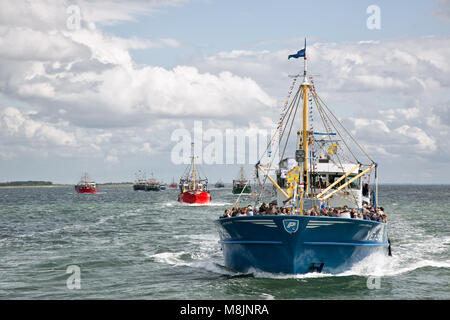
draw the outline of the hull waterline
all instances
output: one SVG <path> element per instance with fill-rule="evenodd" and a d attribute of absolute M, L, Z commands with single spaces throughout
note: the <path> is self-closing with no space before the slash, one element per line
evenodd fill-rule
<path fill-rule="evenodd" d="M 194 204 L 203 204 L 210 203 L 211 199 L 210 195 L 208 192 L 202 191 L 186 191 L 188 192 L 180 193 L 177 200 L 180 202 Z"/>
<path fill-rule="evenodd" d="M 244 188 L 242 187 L 233 187 L 232 192 L 234 194 L 239 194 L 243 193 L 247 194 L 251 193 L 251 188 L 248 186 Z"/>
<path fill-rule="evenodd" d="M 98 189 L 96 188 L 80 186 L 75 186 L 75 191 L 76 189 L 77 193 L 90 194 L 96 194 L 98 193 Z"/>
<path fill-rule="evenodd" d="M 326 217 L 294 216 L 241 216 L 216 220 L 216 225 L 218 229 L 224 258 L 225 266 L 239 272 L 246 273 L 253 270 L 275 273 L 294 274 L 301 274 L 311 272 L 338 273 L 348 270 L 355 264 L 376 253 L 388 256 L 388 246 L 386 224 L 372 221 L 355 219 Z"/>

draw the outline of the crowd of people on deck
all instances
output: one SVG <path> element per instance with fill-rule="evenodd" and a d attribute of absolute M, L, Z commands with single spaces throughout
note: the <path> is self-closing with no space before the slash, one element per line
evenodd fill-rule
<path fill-rule="evenodd" d="M 365 205 L 364 203 L 363 208 L 359 209 L 354 208 L 350 209 L 345 205 L 342 207 L 334 208 L 314 206 L 311 210 L 303 210 L 303 215 L 310 216 L 333 217 L 360 219 L 368 220 L 386 223 L 387 221 L 387 216 L 384 212 L 384 208 Z M 275 203 L 271 203 L 268 205 L 263 202 L 259 208 L 249 205 L 246 207 L 238 207 L 236 206 L 231 209 L 226 209 L 224 215 L 220 218 L 228 218 L 238 216 L 274 215 L 299 215 L 299 212 L 291 207 L 276 207 Z"/>

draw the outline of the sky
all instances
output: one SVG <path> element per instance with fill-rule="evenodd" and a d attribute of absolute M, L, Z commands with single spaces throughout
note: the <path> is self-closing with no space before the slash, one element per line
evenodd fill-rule
<path fill-rule="evenodd" d="M 314 76 L 317 91 L 379 165 L 380 183 L 447 184 L 450 180 L 450 0 L 416 1 L 306 1 L 126 0 L 72 1 L 66 0 L 30 1 L 0 1 L 0 181 L 42 180 L 71 184 L 76 183 L 85 171 L 97 182 L 133 181 L 138 170 L 166 181 L 178 180 L 186 168 L 186 164 L 174 162 L 174 151 L 177 147 L 176 133 L 181 130 L 192 133 L 199 120 L 204 130 L 225 135 L 226 130 L 273 130 L 293 80 L 288 76 L 302 71 L 304 61 L 286 58 L 302 48 L 307 37 L 308 69 Z M 202 163 L 201 170 L 214 184 L 219 178 L 228 183 L 238 175 L 240 163 Z M 200 154 L 208 148 L 207 136 L 195 144 Z M 246 172 L 252 171 L 253 163 L 244 161 Z M 367 9 L 374 5 L 379 9 L 379 16 Z"/>

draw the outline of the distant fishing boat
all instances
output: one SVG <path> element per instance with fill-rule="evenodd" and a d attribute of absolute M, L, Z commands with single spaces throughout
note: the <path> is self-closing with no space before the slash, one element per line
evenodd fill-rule
<path fill-rule="evenodd" d="M 194 204 L 203 204 L 210 203 L 211 198 L 210 194 L 208 190 L 208 182 L 207 178 L 201 178 L 196 169 L 195 161 L 194 148 L 193 149 L 194 144 L 192 142 L 192 154 L 191 163 L 186 172 L 180 180 L 179 186 L 180 188 L 180 193 L 178 197 L 179 202 Z"/>
<path fill-rule="evenodd" d="M 159 182 L 153 177 L 153 173 L 151 178 L 146 182 L 145 187 L 145 191 L 159 191 L 161 190 L 161 186 Z"/>
<path fill-rule="evenodd" d="M 288 102 L 296 80 L 300 75 L 295 76 L 275 134 L 272 141 L 280 141 L 275 150 L 268 150 L 272 145 L 267 146 L 266 153 L 279 154 L 280 162 L 272 163 L 276 157 L 269 158 L 268 164 L 261 164 L 261 160 L 255 165 L 257 178 L 260 186 L 255 201 L 255 208 L 261 204 L 262 200 L 267 203 L 275 202 L 276 206 L 289 213 L 280 215 L 275 212 L 276 207 L 262 215 L 226 217 L 215 221 L 219 234 L 225 265 L 234 270 L 245 273 L 251 270 L 261 270 L 267 272 L 292 274 L 314 272 L 338 273 L 351 269 L 355 264 L 376 253 L 386 256 L 390 254 L 386 220 L 363 219 L 359 216 L 362 211 L 369 214 L 363 206 L 362 179 L 370 180 L 372 171 L 375 175 L 375 192 L 370 204 L 378 210 L 378 166 L 316 93 L 313 79 L 307 77 L 306 53 L 306 39 L 304 49 L 289 57 L 304 57 L 303 81 L 295 92 L 294 97 Z M 266 199 L 261 197 L 266 179 L 270 181 L 275 191 L 275 195 Z M 358 218 L 352 218 L 349 212 L 345 215 L 340 215 L 337 208 L 345 206 L 355 209 Z M 290 139 L 291 127 L 301 123 L 302 128 Z M 337 214 L 327 216 L 325 210 L 332 207 L 336 208 Z M 272 178 L 269 171 L 274 164 L 276 177 Z M 285 156 L 285 150 L 291 150 L 291 156 Z M 296 116 L 298 109 L 301 116 L 301 122 Z M 366 200 L 368 191 L 364 190 Z M 264 181 L 260 182 L 260 174 Z M 367 159 L 364 163 L 361 158 Z"/>
<path fill-rule="evenodd" d="M 84 177 L 81 178 L 79 183 L 76 186 L 75 184 L 75 189 L 77 192 L 78 193 L 85 193 L 94 194 L 98 193 L 98 190 L 95 182 L 91 181 L 88 180 L 88 174 L 86 173 L 85 172 Z"/>
<path fill-rule="evenodd" d="M 244 169 L 242 166 L 240 169 L 240 178 L 238 179 L 233 180 L 233 184 L 232 193 L 235 194 L 247 193 L 251 193 L 251 187 L 248 180 L 245 179 L 244 174 Z"/>
<path fill-rule="evenodd" d="M 224 188 L 224 184 L 220 178 L 216 183 L 215 186 L 215 188 Z"/>
<path fill-rule="evenodd" d="M 139 172 L 135 174 L 136 176 L 136 178 L 133 185 L 133 190 L 137 191 L 140 190 L 145 190 L 145 188 L 147 181 L 144 173 L 140 172 L 142 171 L 140 169 Z"/>
<path fill-rule="evenodd" d="M 178 186 L 175 181 L 173 177 L 172 181 L 169 186 L 169 189 L 177 189 L 178 187 Z"/>
<path fill-rule="evenodd" d="M 136 191 L 141 190 L 145 190 L 146 182 L 146 180 L 138 180 L 136 181 L 135 181 L 133 185 L 133 189 Z"/>

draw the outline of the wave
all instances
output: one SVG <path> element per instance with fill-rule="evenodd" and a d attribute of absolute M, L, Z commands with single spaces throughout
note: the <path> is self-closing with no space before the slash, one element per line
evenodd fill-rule
<path fill-rule="evenodd" d="M 175 266 L 187 266 L 204 270 L 223 276 L 232 277 L 237 277 L 248 276 L 258 278 L 281 279 L 308 279 L 334 277 L 344 277 L 355 276 L 366 277 L 370 276 L 385 277 L 396 276 L 412 272 L 418 269 L 429 267 L 440 268 L 450 268 L 450 260 L 443 261 L 428 259 L 412 259 L 408 256 L 400 255 L 389 257 L 382 254 L 374 254 L 368 257 L 352 266 L 350 270 L 335 274 L 327 273 L 287 274 L 277 274 L 254 269 L 249 270 L 247 273 L 240 273 L 227 268 L 223 264 L 223 259 L 217 242 L 218 237 L 212 234 L 206 235 L 201 235 L 180 235 L 176 238 L 185 238 L 189 243 L 197 245 L 195 250 L 191 251 L 168 252 L 160 253 L 149 256 L 159 263 L 164 263 Z M 442 247 L 436 246 L 435 249 L 440 251 Z"/>
<path fill-rule="evenodd" d="M 167 252 L 159 253 L 151 255 L 146 255 L 150 258 L 155 260 L 156 262 L 163 263 L 175 266 L 188 266 L 191 264 L 183 259 L 184 258 L 182 257 L 187 255 L 190 254 L 184 251 L 179 251 L 181 252 Z"/>
<path fill-rule="evenodd" d="M 165 205 L 167 207 L 172 207 L 176 206 L 181 207 L 205 207 L 224 206 L 230 206 L 234 204 L 230 202 L 213 202 L 215 201 L 205 204 L 195 204 L 184 203 L 177 201 L 168 201 L 170 202 L 166 202 Z"/>

